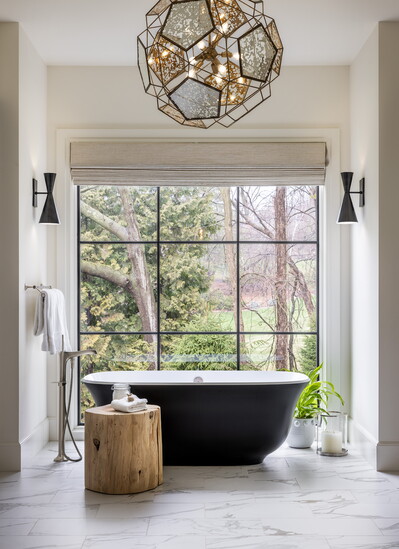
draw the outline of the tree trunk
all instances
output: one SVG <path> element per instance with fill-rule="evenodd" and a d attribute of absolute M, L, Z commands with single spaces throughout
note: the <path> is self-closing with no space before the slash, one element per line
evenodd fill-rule
<path fill-rule="evenodd" d="M 289 371 L 297 371 L 295 355 L 294 354 L 294 340 L 295 336 L 292 334 L 290 334 L 288 343 L 289 365 Z M 294 280 L 293 288 L 291 292 L 291 306 L 289 320 L 289 328 L 292 332 L 293 321 L 292 323 L 295 312 L 296 306 L 295 302 L 295 298 L 297 290 L 298 282 L 298 274 Z"/>
<path fill-rule="evenodd" d="M 225 254 L 229 279 L 234 303 L 234 317 L 236 329 L 243 331 L 244 327 L 243 324 L 242 313 L 236 298 L 237 294 L 237 288 L 236 265 L 237 259 L 236 254 L 232 245 L 225 245 Z M 224 207 L 224 221 L 225 237 L 227 241 L 234 241 L 236 238 L 233 232 L 233 218 L 232 203 L 230 195 L 230 188 L 221 188 L 220 190 Z"/>
<path fill-rule="evenodd" d="M 140 317 L 142 322 L 142 330 L 149 332 L 157 332 L 157 312 L 154 294 L 148 269 L 147 264 L 144 245 L 140 244 L 127 244 L 127 249 L 128 257 L 132 267 L 131 281 L 132 293 L 138 308 Z M 133 205 L 130 198 L 128 190 L 123 188 L 119 188 L 119 193 L 121 197 L 123 214 L 127 224 L 126 231 L 127 229 L 128 240 L 136 241 L 140 241 L 140 233 L 135 214 Z M 148 334 L 144 336 L 145 341 L 154 342 L 157 336 Z"/>
<path fill-rule="evenodd" d="M 244 326 L 242 312 L 240 304 L 237 298 L 237 256 L 232 245 L 225 245 L 225 255 L 233 299 L 234 307 L 234 316 L 235 326 L 237 330 L 244 331 Z M 232 202 L 230 194 L 230 188 L 222 188 L 220 189 L 224 207 L 224 219 L 225 237 L 227 241 L 233 241 L 237 238 L 233 233 L 233 215 Z M 241 364 L 241 357 L 243 353 L 245 345 L 245 335 L 240 335 L 240 355 L 239 360 Z M 236 222 L 240 222 L 238 218 Z"/>
<path fill-rule="evenodd" d="M 276 332 L 285 332 L 289 330 L 289 323 L 287 307 L 287 246 L 279 243 L 276 247 L 276 277 L 275 281 L 276 303 Z M 286 213 L 286 190 L 284 186 L 277 187 L 274 201 L 274 205 L 276 225 L 276 232 L 275 239 L 279 241 L 286 241 L 286 235 L 287 224 Z M 276 334 L 276 369 L 286 369 L 288 366 L 288 335 L 282 334 Z"/>
<path fill-rule="evenodd" d="M 293 259 L 288 255 L 287 259 L 289 266 L 298 282 L 298 293 L 302 298 L 307 311 L 310 318 L 314 314 L 315 310 L 315 307 L 312 299 L 312 295 L 309 289 L 305 278 L 302 272 L 298 268 Z"/>

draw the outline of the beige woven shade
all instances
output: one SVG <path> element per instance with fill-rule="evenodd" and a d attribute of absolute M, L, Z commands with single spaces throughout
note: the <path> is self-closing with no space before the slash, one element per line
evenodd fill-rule
<path fill-rule="evenodd" d="M 70 163 L 72 180 L 77 185 L 193 185 L 220 186 L 243 185 L 307 184 L 320 185 L 324 184 L 326 164 L 326 144 L 322 142 L 146 142 L 120 141 L 77 141 L 71 143 Z"/>

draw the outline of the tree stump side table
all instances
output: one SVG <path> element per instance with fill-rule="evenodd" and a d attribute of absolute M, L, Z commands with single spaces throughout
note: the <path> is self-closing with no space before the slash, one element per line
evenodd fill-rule
<path fill-rule="evenodd" d="M 126 413 L 116 411 L 109 405 L 87 409 L 85 415 L 85 488 L 93 491 L 111 494 L 123 494 L 143 492 L 154 488 L 163 483 L 162 444 L 160 406 L 148 405 L 146 410 L 140 412 Z"/>

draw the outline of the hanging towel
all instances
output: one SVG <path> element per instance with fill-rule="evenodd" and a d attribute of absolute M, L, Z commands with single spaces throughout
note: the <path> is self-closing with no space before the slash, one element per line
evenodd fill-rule
<path fill-rule="evenodd" d="M 110 405 L 117 411 L 126 412 L 131 412 L 129 413 L 146 410 L 147 406 L 147 399 L 140 399 L 135 395 L 131 395 L 134 399 L 129 401 L 127 396 L 121 399 L 113 400 Z"/>
<path fill-rule="evenodd" d="M 43 334 L 42 350 L 47 351 L 53 354 L 64 351 L 71 351 L 71 347 L 67 327 L 65 307 L 65 301 L 63 293 L 57 289 L 43 289 L 37 299 L 34 323 L 34 335 L 38 336 Z"/>

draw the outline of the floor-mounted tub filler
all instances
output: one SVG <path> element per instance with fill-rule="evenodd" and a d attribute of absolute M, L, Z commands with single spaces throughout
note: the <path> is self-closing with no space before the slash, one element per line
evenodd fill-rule
<path fill-rule="evenodd" d="M 112 386 L 116 383 L 128 383 L 132 392 L 141 398 L 147 398 L 149 403 L 160 405 L 161 411 L 164 465 L 243 465 L 259 463 L 285 441 L 290 428 L 294 409 L 298 396 L 309 380 L 305 374 L 278 371 L 117 371 L 88 374 L 83 380 L 93 396 L 97 406 L 109 404 L 112 398 Z"/>

